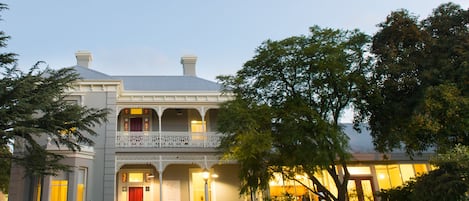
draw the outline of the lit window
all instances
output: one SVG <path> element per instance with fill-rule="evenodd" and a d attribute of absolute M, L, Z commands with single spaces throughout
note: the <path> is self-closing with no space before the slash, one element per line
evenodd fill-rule
<path fill-rule="evenodd" d="M 192 121 L 191 122 L 191 132 L 205 132 L 204 130 L 206 129 L 204 129 L 206 126 L 206 122 L 204 121 L 200 121 L 194 120 Z"/>
<path fill-rule="evenodd" d="M 414 164 L 415 175 L 418 176 L 419 176 L 428 172 L 427 167 L 427 165 L 425 164 Z"/>
<path fill-rule="evenodd" d="M 287 194 L 292 195 L 297 197 L 300 196 L 304 196 L 308 193 L 307 189 L 298 182 L 296 181 L 284 178 L 283 177 L 281 173 L 274 173 L 274 177 L 270 180 L 269 184 L 270 184 L 269 190 L 270 192 L 270 196 L 275 197 L 281 197 L 286 195 Z M 304 175 L 295 175 L 296 179 L 298 179 L 303 182 L 307 182 Z"/>
<path fill-rule="evenodd" d="M 381 189 L 387 189 L 391 188 L 391 184 L 389 179 L 389 175 L 387 170 L 387 166 L 385 165 L 376 165 L 375 168 L 376 173 L 379 187 Z"/>
<path fill-rule="evenodd" d="M 127 181 L 132 182 L 143 182 L 143 173 L 129 173 L 128 176 L 129 176 L 129 180 Z"/>
<path fill-rule="evenodd" d="M 366 166 L 361 166 L 363 167 L 348 167 L 348 170 L 351 175 L 370 175 L 371 173 L 370 167 Z"/>
<path fill-rule="evenodd" d="M 54 176 L 51 182 L 51 190 L 50 201 L 65 201 L 67 200 L 68 182 L 68 181 L 65 174 L 63 173 L 62 173 L 55 176 Z"/>
<path fill-rule="evenodd" d="M 86 196 L 85 197 L 86 189 L 86 169 L 82 168 L 83 169 L 79 169 L 77 173 L 78 173 L 77 184 L 77 201 L 84 201 Z"/>
<path fill-rule="evenodd" d="M 403 182 L 405 182 L 409 180 L 414 177 L 415 177 L 414 168 L 413 170 L 413 165 L 411 164 L 401 164 L 400 166 L 402 177 Z"/>
<path fill-rule="evenodd" d="M 396 164 L 394 165 L 376 165 L 375 168 L 378 181 L 379 188 L 382 189 L 388 189 L 390 188 L 399 186 L 403 184 L 403 181 L 400 166 Z M 408 176 L 407 172 L 404 176 L 408 177 Z M 407 166 L 403 166 L 405 170 Z"/>
<path fill-rule="evenodd" d="M 130 113 L 132 115 L 139 115 L 143 114 L 143 112 L 142 108 L 131 108 Z"/>

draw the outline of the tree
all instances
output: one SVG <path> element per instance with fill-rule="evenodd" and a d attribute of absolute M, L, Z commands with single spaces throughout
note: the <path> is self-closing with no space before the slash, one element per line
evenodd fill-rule
<path fill-rule="evenodd" d="M 369 66 L 366 49 L 370 38 L 357 30 L 347 31 L 314 27 L 310 28 L 311 33 L 307 36 L 296 36 L 277 41 L 267 40 L 257 49 L 254 57 L 245 63 L 242 69 L 234 76 L 220 76 L 224 89 L 233 94 L 236 98 L 222 105 L 219 116 L 218 131 L 225 134 L 220 147 L 227 157 L 236 159 L 241 165 L 240 177 L 243 182 L 241 193 L 250 193 L 266 188 L 272 172 L 280 172 L 291 179 L 295 179 L 294 174 L 306 174 L 313 183 L 314 187 L 303 185 L 325 200 L 346 200 L 349 174 L 346 163 L 350 156 L 348 152 L 348 139 L 338 123 L 340 116 L 346 108 L 352 105 L 362 107 L 359 98 L 366 85 L 365 76 Z M 338 190 L 338 194 L 333 193 L 314 175 L 320 170 L 326 170 L 333 179 Z M 343 167 L 343 172 L 338 172 L 337 166 Z"/>
<path fill-rule="evenodd" d="M 77 104 L 73 104 L 66 101 L 66 90 L 72 87 L 75 82 L 79 79 L 79 75 L 71 68 L 53 70 L 49 68 L 41 69 L 43 62 L 39 62 L 26 72 L 21 71 L 16 64 L 15 53 L 0 53 L 0 71 L 2 75 L 0 81 L 0 146 L 1 152 L 0 167 L 8 166 L 11 161 L 24 167 L 27 174 L 38 176 L 55 174 L 59 170 L 68 170 L 68 166 L 61 164 L 60 161 L 64 156 L 47 151 L 44 145 L 47 139 L 56 145 L 65 146 L 71 150 L 76 151 L 81 150 L 81 146 L 94 144 L 91 137 L 97 135 L 93 127 L 104 122 L 108 113 L 108 109 L 100 109 L 88 108 Z M 6 41 L 10 38 L 0 31 L 0 47 L 6 47 Z M 14 155 L 9 152 L 11 146 L 16 150 Z M 7 5 L 1 4 L 1 9 L 5 9 Z"/>
<path fill-rule="evenodd" d="M 444 152 L 459 143 L 469 145 L 469 87 L 469 12 L 452 3 L 439 5 L 428 18 L 419 22 L 416 17 L 411 15 L 405 10 L 393 12 L 387 17 L 386 21 L 379 25 L 380 29 L 373 37 L 372 51 L 377 61 L 372 73 L 374 78 L 370 82 L 371 89 L 366 95 L 367 106 L 360 113 L 364 116 L 369 115 L 369 124 L 377 151 L 386 152 L 403 146 L 409 155 L 435 147 L 440 152 Z"/>
<path fill-rule="evenodd" d="M 11 164 L 10 160 L 7 159 L 12 157 L 10 156 L 12 155 L 11 150 L 7 147 L 0 147 L 0 192 L 2 192 L 6 194 L 8 194 L 8 190 L 10 178 L 10 170 Z"/>

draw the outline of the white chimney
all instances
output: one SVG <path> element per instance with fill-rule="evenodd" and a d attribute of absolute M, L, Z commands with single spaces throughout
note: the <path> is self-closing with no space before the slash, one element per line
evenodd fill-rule
<path fill-rule="evenodd" d="M 87 51 L 77 51 L 75 54 L 77 60 L 77 64 L 78 66 L 87 67 L 87 68 L 90 67 L 91 61 L 92 61 L 92 57 L 91 52 Z"/>
<path fill-rule="evenodd" d="M 183 75 L 186 76 L 196 76 L 196 70 L 195 66 L 197 59 L 197 57 L 192 55 L 186 55 L 182 57 L 181 58 L 181 63 L 183 66 Z"/>

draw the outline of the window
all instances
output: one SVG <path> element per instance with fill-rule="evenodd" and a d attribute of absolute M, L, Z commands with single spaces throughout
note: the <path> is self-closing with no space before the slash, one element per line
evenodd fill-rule
<path fill-rule="evenodd" d="M 207 122 L 203 121 L 192 120 L 191 123 L 191 132 L 205 132 L 206 124 L 206 123 Z"/>
<path fill-rule="evenodd" d="M 133 115 L 139 115 L 143 114 L 143 112 L 142 108 L 131 108 L 130 110 L 130 114 Z"/>
<path fill-rule="evenodd" d="M 403 182 L 407 182 L 408 181 L 412 178 L 416 176 L 415 175 L 414 169 L 412 164 L 401 164 L 400 166 L 402 178 Z"/>
<path fill-rule="evenodd" d="M 66 173 L 63 173 L 63 172 L 53 177 L 51 183 L 51 192 L 50 201 L 67 201 L 68 181 L 68 179 Z"/>
<path fill-rule="evenodd" d="M 79 201 L 84 201 L 86 197 L 86 175 L 87 173 L 86 168 L 82 168 L 78 170 L 77 175 L 78 173 L 77 184 L 77 196 L 76 200 Z"/>
<path fill-rule="evenodd" d="M 348 170 L 351 175 L 370 175 L 371 173 L 370 167 L 368 166 L 357 166 L 353 167 L 348 167 Z"/>
<path fill-rule="evenodd" d="M 143 182 L 143 173 L 128 173 L 128 177 L 129 177 L 128 181 L 131 182 Z"/>
<path fill-rule="evenodd" d="M 425 164 L 414 164 L 415 175 L 418 176 L 422 175 L 423 174 L 428 172 L 427 167 L 427 165 Z"/>
<path fill-rule="evenodd" d="M 387 189 L 399 186 L 408 181 L 412 178 L 427 172 L 426 164 L 394 164 L 392 165 L 375 165 L 376 174 L 378 183 L 380 189 Z"/>

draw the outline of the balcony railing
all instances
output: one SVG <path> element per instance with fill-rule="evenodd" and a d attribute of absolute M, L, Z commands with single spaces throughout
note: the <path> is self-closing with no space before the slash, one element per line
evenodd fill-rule
<path fill-rule="evenodd" d="M 214 148 L 219 146 L 221 137 L 221 134 L 213 132 L 200 133 L 180 132 L 168 132 L 164 131 L 160 133 L 161 132 L 126 132 L 118 131 L 116 138 L 116 147 L 125 148 L 129 148 L 133 147 L 140 148 Z"/>

